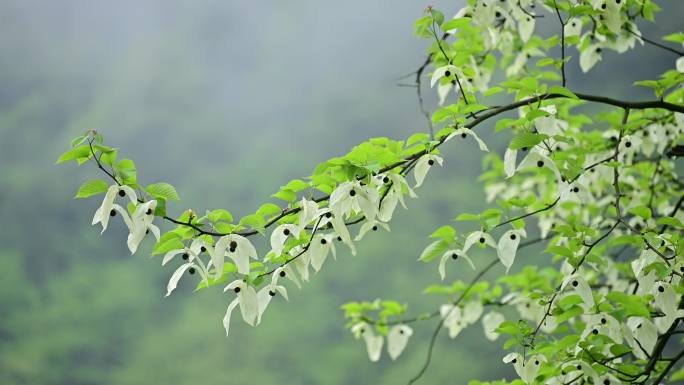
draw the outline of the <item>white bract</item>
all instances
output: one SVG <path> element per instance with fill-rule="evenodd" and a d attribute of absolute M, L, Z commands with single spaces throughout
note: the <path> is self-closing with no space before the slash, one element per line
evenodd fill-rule
<path fill-rule="evenodd" d="M 505 321 L 505 317 L 500 313 L 495 311 L 491 311 L 482 317 L 482 322 L 486 338 L 491 341 L 498 339 L 499 335 L 495 330 Z"/>
<path fill-rule="evenodd" d="M 138 204 L 137 200 L 137 196 L 135 192 L 131 187 L 124 185 L 120 186 L 116 184 L 109 187 L 100 206 L 96 211 L 92 220 L 92 225 L 99 223 L 102 225 L 102 233 L 107 229 L 109 220 L 115 213 L 114 206 L 117 196 L 125 196 L 129 198 L 131 204 L 136 205 Z"/>
<path fill-rule="evenodd" d="M 497 245 L 497 254 L 500 261 L 506 268 L 506 272 L 508 272 L 514 261 L 521 238 L 526 237 L 526 233 L 524 229 L 513 229 L 507 231 L 501 236 Z"/>
<path fill-rule="evenodd" d="M 532 355 L 526 362 L 520 353 L 510 353 L 503 358 L 503 363 L 512 363 L 516 372 L 520 378 L 524 382 L 528 384 L 532 384 L 537 376 L 542 362 L 546 362 L 544 356 L 540 355 Z"/>
<path fill-rule="evenodd" d="M 427 174 L 430 169 L 435 163 L 442 166 L 443 162 L 442 158 L 436 155 L 430 154 L 426 154 L 421 156 L 416 163 L 414 170 L 414 175 L 416 183 L 415 188 L 419 187 L 423 182 Z"/>
<path fill-rule="evenodd" d="M 461 250 L 452 249 L 454 250 L 448 250 L 441 256 L 440 261 L 438 267 L 438 271 L 442 280 L 444 280 L 446 276 L 446 262 L 449 260 L 453 260 L 455 261 L 459 259 L 465 259 L 466 261 L 473 270 L 475 270 L 475 266 L 469 256 Z"/>
<path fill-rule="evenodd" d="M 488 152 L 489 150 L 485 143 L 479 137 L 475 132 L 465 127 L 462 127 L 457 129 L 447 136 L 447 137 L 444 141 L 448 141 L 452 138 L 456 136 L 460 136 L 461 138 L 465 138 L 468 136 L 472 136 L 476 141 L 481 151 Z"/>
<path fill-rule="evenodd" d="M 237 296 L 229 305 L 223 319 L 223 324 L 227 336 L 229 332 L 230 320 L 234 308 L 239 305 L 242 316 L 244 321 L 251 326 L 255 326 L 259 316 L 259 303 L 257 293 L 253 287 L 241 280 L 235 280 L 224 288 L 224 292 L 231 290 L 235 292 Z"/>
<path fill-rule="evenodd" d="M 216 243 L 214 248 L 210 252 L 213 264 L 216 270 L 216 278 L 220 277 L 223 273 L 224 265 L 226 256 L 234 262 L 237 268 L 238 273 L 243 274 L 249 274 L 250 270 L 250 264 L 249 259 L 258 259 L 257 252 L 255 248 L 252 244 L 246 237 L 236 234 L 230 234 L 221 237 Z"/>
<path fill-rule="evenodd" d="M 357 339 L 363 337 L 366 344 L 367 351 L 370 361 L 377 362 L 380 358 L 381 353 L 384 340 L 382 335 L 375 335 L 372 328 L 366 322 L 361 322 L 354 325 L 351 329 L 352 332 Z"/>
<path fill-rule="evenodd" d="M 401 324 L 392 327 L 389 331 L 387 337 L 387 348 L 389 356 L 392 360 L 396 360 L 401 354 L 405 348 L 407 344 L 410 337 L 412 336 L 413 332 L 412 328 L 407 325 Z"/>

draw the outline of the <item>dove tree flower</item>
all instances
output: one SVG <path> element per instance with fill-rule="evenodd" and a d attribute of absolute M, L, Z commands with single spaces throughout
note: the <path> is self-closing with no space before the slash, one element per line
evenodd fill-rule
<path fill-rule="evenodd" d="M 92 221 L 92 225 L 101 224 L 102 228 L 102 233 L 107 229 L 108 225 L 109 219 L 115 215 L 117 211 L 114 206 L 117 197 L 127 197 L 134 206 L 138 204 L 136 192 L 129 186 L 115 184 L 109 187 L 101 204 L 95 213 Z"/>
<path fill-rule="evenodd" d="M 331 253 L 358 253 L 351 232 L 360 240 L 376 229 L 388 229 L 398 204 L 406 208 L 405 196 L 417 197 L 405 178 L 412 172 L 416 187 L 427 185 L 430 168 L 443 164 L 443 152 L 456 151 L 456 168 L 471 165 L 458 151 L 476 142 L 482 153 L 483 212 L 455 214 L 455 224 L 440 225 L 417 260 L 426 263 L 438 262 L 439 282 L 425 287 L 424 294 L 439 297 L 439 307 L 411 316 L 406 303 L 385 299 L 344 304 L 343 309 L 355 338 L 363 338 L 370 361 L 379 361 L 386 339 L 388 355 L 394 360 L 407 348 L 407 340 L 429 320 L 437 320 L 427 357 L 432 357 L 442 328 L 452 339 L 481 319 L 485 339 L 502 342 L 510 354 L 502 353 L 524 383 L 554 385 L 577 383 L 654 385 L 682 380 L 681 359 L 674 342 L 684 320 L 682 239 L 684 208 L 678 159 L 684 155 L 684 89 L 681 32 L 666 36 L 662 43 L 643 35 L 639 27 L 656 16 L 658 0 L 541 1 L 537 0 L 469 0 L 451 20 L 433 6 L 415 24 L 416 34 L 430 40 L 429 56 L 414 74 L 421 111 L 429 119 L 424 128 L 404 140 L 372 137 L 346 154 L 319 164 L 309 176 L 286 183 L 273 197 L 283 202 L 267 203 L 235 223 L 230 212 L 219 208 L 199 218 L 191 209 L 174 218 L 172 202 L 179 199 L 174 188 L 164 182 L 143 186 L 132 160 L 117 160 L 118 150 L 104 145 L 102 136 L 92 130 L 75 140 L 58 161 L 94 162 L 109 180 L 90 180 L 79 188 L 76 198 L 105 195 L 92 221 L 106 229 L 111 216 L 120 216 L 129 229 L 128 249 L 135 253 L 150 231 L 158 239 L 152 254 L 164 254 L 163 265 L 183 257 L 166 286 L 170 294 L 185 274 L 200 273 L 199 290 L 230 282 L 224 291 L 236 296 L 225 311 L 224 326 L 228 334 L 232 312 L 238 307 L 247 325 L 258 325 L 274 297 L 288 297 L 284 277 L 299 287 L 315 278 L 310 272 L 323 270 Z M 669 69 L 656 78 L 635 82 L 638 86 L 652 91 L 653 97 L 634 100 L 606 92 L 587 94 L 578 92 L 576 76 L 567 76 L 572 67 L 587 72 L 608 64 L 641 68 L 636 61 L 612 61 L 620 54 L 645 45 L 673 54 Z M 461 179 L 448 190 L 455 198 L 468 191 Z M 262 260 L 256 261 L 260 237 L 271 243 Z M 440 103 L 423 94 L 425 74 Z M 160 235 L 158 221 L 167 221 L 171 229 Z M 416 221 L 413 233 L 424 233 L 422 222 Z M 427 371 L 428 358 L 412 383 Z"/>
<path fill-rule="evenodd" d="M 245 282 L 241 280 L 235 280 L 226 286 L 223 291 L 226 292 L 232 291 L 236 294 L 236 298 L 229 304 L 223 319 L 223 325 L 226 332 L 226 336 L 228 336 L 229 332 L 231 316 L 234 309 L 238 306 L 240 307 L 240 311 L 244 321 L 251 326 L 255 326 L 260 317 L 258 296 L 256 290 Z"/>

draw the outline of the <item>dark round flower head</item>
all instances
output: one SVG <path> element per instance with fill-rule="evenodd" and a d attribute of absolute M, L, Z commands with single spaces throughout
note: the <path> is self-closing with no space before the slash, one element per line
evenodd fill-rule
<path fill-rule="evenodd" d="M 663 293 L 665 290 L 666 289 L 662 286 L 659 286 L 657 290 L 661 293 Z"/>
<path fill-rule="evenodd" d="M 384 176 L 383 181 L 383 183 L 387 184 L 388 182 L 389 184 L 390 178 L 388 176 Z"/>
<path fill-rule="evenodd" d="M 479 240 L 480 243 L 485 243 L 485 238 L 483 237 L 482 236 Z"/>
<path fill-rule="evenodd" d="M 284 271 L 280 271 L 279 275 L 280 277 L 284 277 L 286 276 L 286 272 Z"/>
<path fill-rule="evenodd" d="M 235 241 L 231 241 L 229 245 L 229 248 L 232 249 L 236 249 L 237 247 L 237 242 Z"/>
<path fill-rule="evenodd" d="M 451 76 L 451 72 L 447 70 L 448 71 L 445 71 L 444 75 L 447 77 Z"/>
<path fill-rule="evenodd" d="M 326 218 L 330 218 L 332 217 L 332 213 L 331 212 L 327 212 L 326 214 L 325 212 L 325 216 Z"/>
<path fill-rule="evenodd" d="M 352 197 L 356 195 L 356 191 L 352 189 L 349 194 L 351 195 L 349 196 L 353 196 Z"/>
<path fill-rule="evenodd" d="M 428 165 L 432 166 L 433 164 L 434 166 L 434 161 L 433 159 L 429 159 L 428 161 Z"/>
<path fill-rule="evenodd" d="M 372 228 L 373 231 L 377 231 L 378 229 L 377 225 L 374 225 Z"/>
<path fill-rule="evenodd" d="M 286 236 L 289 236 L 290 234 L 290 230 L 286 228 L 283 230 L 283 234 Z"/>
<path fill-rule="evenodd" d="M 574 187 L 573 190 L 573 192 L 578 193 L 579 189 L 578 187 Z"/>
<path fill-rule="evenodd" d="M 188 270 L 189 274 L 193 275 L 194 273 L 195 275 L 195 271 L 196 271 L 194 267 L 190 267 Z"/>
<path fill-rule="evenodd" d="M 403 329 L 399 329 L 399 334 L 404 334 L 404 330 Z"/>
<path fill-rule="evenodd" d="M 189 258 L 189 254 L 187 253 L 183 253 L 182 255 L 182 259 L 184 260 L 188 260 Z"/>
<path fill-rule="evenodd" d="M 241 290 L 241 288 L 239 287 L 235 287 L 234 291 L 235 293 L 239 293 Z"/>
<path fill-rule="evenodd" d="M 537 161 L 537 166 L 541 168 L 542 167 L 544 166 L 544 161 L 540 160 Z"/>
<path fill-rule="evenodd" d="M 573 280 L 572 282 L 572 286 L 575 287 L 576 287 L 580 284 L 579 283 L 577 280 Z"/>
<path fill-rule="evenodd" d="M 599 331 L 597 329 L 593 329 L 592 332 L 592 334 L 597 335 L 599 334 Z"/>
<path fill-rule="evenodd" d="M 148 208 L 147 212 L 146 210 L 146 215 L 151 215 L 152 213 L 152 209 L 150 208 Z"/>
<path fill-rule="evenodd" d="M 461 132 L 461 137 L 464 138 L 466 138 L 467 135 L 464 131 L 462 134 Z"/>
<path fill-rule="evenodd" d="M 511 361 L 513 364 L 517 363 L 517 359 L 515 358 Z"/>
<path fill-rule="evenodd" d="M 322 244 L 326 244 L 327 242 L 327 240 L 323 238 L 323 239 L 320 240 L 321 245 Z"/>
<path fill-rule="evenodd" d="M 603 384 L 606 385 L 610 385 L 610 383 L 611 383 L 609 379 L 604 379 Z M 617 3 L 620 0 L 616 0 Z"/>
<path fill-rule="evenodd" d="M 269 290 L 268 294 L 272 297 L 276 295 L 276 292 L 271 290 Z"/>
<path fill-rule="evenodd" d="M 118 194 L 120 197 L 124 197 L 126 194 L 126 192 L 122 189 L 121 188 L 118 192 Z"/>
<path fill-rule="evenodd" d="M 343 241 L 342 240 L 341 236 L 337 236 L 337 240 L 339 241 Z"/>
<path fill-rule="evenodd" d="M 201 246 L 200 251 L 202 252 L 206 252 L 207 250 L 205 246 Z"/>
<path fill-rule="evenodd" d="M 109 214 L 112 218 L 113 217 L 116 215 L 116 210 L 112 209 Z"/>
<path fill-rule="evenodd" d="M 454 252 L 453 254 L 452 252 L 451 258 L 455 260 L 458 258 L 458 254 Z"/>
<path fill-rule="evenodd" d="M 629 148 L 633 145 L 632 144 L 630 141 L 627 141 L 625 144 L 626 147 Z"/>
<path fill-rule="evenodd" d="M 516 238 L 516 234 L 511 234 L 510 237 L 511 240 L 515 240 Z"/>

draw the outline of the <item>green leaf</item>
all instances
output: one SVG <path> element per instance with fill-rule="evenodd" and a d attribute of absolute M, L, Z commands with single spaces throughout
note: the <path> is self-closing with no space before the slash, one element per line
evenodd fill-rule
<path fill-rule="evenodd" d="M 72 149 L 63 153 L 57 160 L 56 164 L 60 164 L 70 160 L 74 160 L 78 161 L 80 160 L 87 159 L 91 156 L 91 152 L 89 146 L 81 146 Z"/>
<path fill-rule="evenodd" d="M 558 94 L 566 96 L 573 99 L 579 99 L 578 96 L 568 89 L 564 87 L 556 85 L 557 86 L 552 86 L 547 92 L 550 94 Z"/>
<path fill-rule="evenodd" d="M 232 222 L 233 218 L 232 214 L 228 211 L 224 209 L 217 209 L 207 213 L 207 218 L 212 222 L 220 222 L 218 221 Z"/>
<path fill-rule="evenodd" d="M 108 183 L 103 180 L 98 179 L 88 181 L 81 185 L 75 197 L 79 199 L 81 198 L 85 198 L 96 195 L 101 194 L 107 191 L 109 187 Z"/>
<path fill-rule="evenodd" d="M 535 146 L 539 143 L 548 138 L 548 135 L 542 134 L 538 134 L 527 132 L 515 136 L 511 141 L 508 147 L 513 150 L 518 150 L 523 148 L 527 148 L 529 149 Z"/>
<path fill-rule="evenodd" d="M 277 193 L 272 195 L 272 196 L 288 202 L 294 202 L 297 198 L 297 196 L 295 192 L 291 190 L 287 189 L 283 189 L 278 192 Z"/>
<path fill-rule="evenodd" d="M 145 191 L 153 197 L 156 198 L 162 198 L 166 200 L 179 200 L 179 197 L 175 188 L 171 185 L 167 183 L 162 182 L 148 185 Z"/>
<path fill-rule="evenodd" d="M 135 164 L 132 160 L 128 159 L 123 159 L 116 165 L 115 169 L 121 177 L 123 184 L 132 185 L 137 184 L 137 172 Z"/>
<path fill-rule="evenodd" d="M 257 214 L 258 214 L 265 217 L 269 217 L 281 213 L 282 209 L 278 206 L 272 203 L 266 203 L 259 207 L 258 211 L 257 209 Z"/>
<path fill-rule="evenodd" d="M 176 250 L 184 248 L 185 246 L 179 237 L 168 239 L 161 239 L 155 246 L 152 252 L 152 255 L 164 254 L 172 250 Z"/>
<path fill-rule="evenodd" d="M 644 205 L 639 205 L 641 206 L 636 206 L 629 209 L 628 212 L 629 212 L 642 218 L 647 220 L 651 218 L 652 214 L 651 209 Z"/>
<path fill-rule="evenodd" d="M 472 20 L 471 18 L 467 17 L 462 17 L 460 18 L 452 19 L 444 23 L 441 28 L 445 31 L 449 31 L 455 29 L 461 28 L 470 24 Z"/>
<path fill-rule="evenodd" d="M 442 239 L 437 241 L 433 242 L 427 246 L 421 254 L 419 258 L 420 261 L 428 262 L 432 260 L 438 256 L 440 256 L 446 252 L 450 243 Z"/>
<path fill-rule="evenodd" d="M 456 235 L 456 231 L 452 226 L 447 225 L 443 226 L 442 226 L 430 235 L 430 238 L 440 238 L 446 240 L 452 240 L 454 239 Z"/>

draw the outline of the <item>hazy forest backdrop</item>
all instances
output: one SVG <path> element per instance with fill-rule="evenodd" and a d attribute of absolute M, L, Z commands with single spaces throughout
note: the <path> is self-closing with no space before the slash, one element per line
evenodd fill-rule
<path fill-rule="evenodd" d="M 197 211 L 225 207 L 237 215 L 251 212 L 284 182 L 309 173 L 318 162 L 345 152 L 358 142 L 376 135 L 400 139 L 427 127 L 419 112 L 414 88 L 398 87 L 399 79 L 422 63 L 427 42 L 413 36 L 412 24 L 428 4 L 420 1 L 218 1 L 74 1 L 0 0 L 0 335 L 0 384 L 353 384 L 397 384 L 412 376 L 424 357 L 427 328 L 419 328 L 399 362 L 369 363 L 362 341 L 355 341 L 345 328 L 339 305 L 345 301 L 377 298 L 408 298 L 414 311 L 433 309 L 438 300 L 417 294 L 437 277 L 433 266 L 415 263 L 429 233 L 458 213 L 483 207 L 481 187 L 474 179 L 481 169 L 479 151 L 450 145 L 444 149 L 449 166 L 436 171 L 407 212 L 399 210 L 391 232 L 364 239 L 355 258 L 345 251 L 334 265 L 320 272 L 303 291 L 292 291 L 290 304 L 277 300 L 257 330 L 237 322 L 228 340 L 219 321 L 229 300 L 216 289 L 193 294 L 188 280 L 171 298 L 163 298 L 165 283 L 172 271 L 142 252 L 131 258 L 124 244 L 125 232 L 120 223 L 102 237 L 89 221 L 99 199 L 86 204 L 72 200 L 77 185 L 97 173 L 90 163 L 87 171 L 53 165 L 72 137 L 95 127 L 138 164 L 140 178 L 146 182 L 168 181 L 177 187 L 184 203 Z M 568 70 L 573 91 L 596 91 L 625 99 L 646 98 L 651 91 L 626 87 L 632 80 L 651 78 L 673 66 L 674 56 L 648 46 L 618 57 L 610 53 L 582 82 L 576 60 Z M 495 379 L 512 375 L 500 362 L 499 344 L 482 342 L 481 328 L 472 328 L 455 340 L 440 339 L 437 357 L 422 384 L 463 383 L 472 378 Z M 644 35 L 657 39 L 680 28 L 684 1 L 665 0 L 657 25 L 641 26 Z M 433 4 L 452 13 L 462 6 L 462 0 Z"/>

